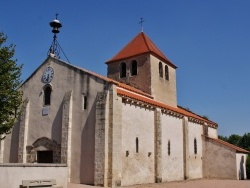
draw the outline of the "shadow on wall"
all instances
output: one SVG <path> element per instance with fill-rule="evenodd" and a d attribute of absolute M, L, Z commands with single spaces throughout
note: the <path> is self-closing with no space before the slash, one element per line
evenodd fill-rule
<path fill-rule="evenodd" d="M 62 115 L 63 101 L 62 101 L 55 117 L 52 125 L 51 135 L 51 139 L 56 141 L 57 143 L 61 143 L 62 133 Z"/>
<path fill-rule="evenodd" d="M 242 180 L 246 179 L 245 176 L 244 163 L 244 156 L 241 156 L 240 166 L 239 173 L 239 179 Z"/>
<path fill-rule="evenodd" d="M 95 148 L 95 133 L 96 113 L 96 100 L 95 100 L 89 112 L 87 110 L 86 114 L 86 116 L 88 112 L 88 116 L 85 122 L 84 126 L 82 130 L 81 141 L 81 154 L 80 173 L 80 183 L 91 185 L 95 184 L 94 183 L 94 168 Z"/>
<path fill-rule="evenodd" d="M 18 156 L 19 140 L 20 125 L 20 121 L 18 121 L 14 126 L 11 133 L 11 143 L 10 148 L 9 163 L 18 163 Z"/>

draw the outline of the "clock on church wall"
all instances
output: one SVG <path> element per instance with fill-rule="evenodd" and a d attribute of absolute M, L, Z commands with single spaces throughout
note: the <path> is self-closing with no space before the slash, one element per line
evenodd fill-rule
<path fill-rule="evenodd" d="M 52 80 L 54 75 L 54 71 L 52 67 L 47 67 L 43 73 L 42 77 L 42 81 L 45 83 L 50 83 Z"/>

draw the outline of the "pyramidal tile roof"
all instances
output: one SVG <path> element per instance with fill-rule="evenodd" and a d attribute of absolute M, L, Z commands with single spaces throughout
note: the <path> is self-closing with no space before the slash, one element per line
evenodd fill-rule
<path fill-rule="evenodd" d="M 106 62 L 108 64 L 113 63 L 118 60 L 122 60 L 124 59 L 133 57 L 141 54 L 150 53 L 152 54 L 166 63 L 174 68 L 178 68 L 175 65 L 170 62 L 170 61 L 157 47 L 144 32 L 141 32 L 133 39 L 119 52 L 111 59 Z"/>

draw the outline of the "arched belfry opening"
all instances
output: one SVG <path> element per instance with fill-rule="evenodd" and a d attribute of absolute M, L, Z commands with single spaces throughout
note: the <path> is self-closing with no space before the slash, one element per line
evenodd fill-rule
<path fill-rule="evenodd" d="M 123 62 L 120 64 L 120 78 L 125 78 L 126 76 L 126 68 L 127 70 L 126 64 L 127 63 Z"/>
<path fill-rule="evenodd" d="M 137 61 L 135 60 L 134 59 L 131 63 L 131 76 L 133 76 L 137 75 L 137 70 L 138 72 L 137 67 Z"/>

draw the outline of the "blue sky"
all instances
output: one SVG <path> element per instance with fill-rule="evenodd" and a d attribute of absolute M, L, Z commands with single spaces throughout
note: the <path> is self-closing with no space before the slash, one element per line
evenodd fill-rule
<path fill-rule="evenodd" d="M 227 136 L 231 134 L 243 134 L 250 131 L 250 112 L 249 108 L 250 100 L 250 73 L 250 0 L 244 0 L 154 0 L 70 0 L 37 1 L 31 0 L 1 0 L 0 23 L 0 30 L 8 35 L 8 42 L 16 45 L 16 56 L 19 64 L 24 64 L 22 77 L 24 81 L 46 58 L 53 37 L 49 24 L 55 17 L 55 13 L 59 14 L 58 18 L 63 25 L 58 36 L 59 42 L 71 63 L 106 76 L 106 61 L 111 58 L 141 30 L 139 22 L 141 17 L 145 18 L 144 31 L 149 37 L 177 67 L 177 82 L 178 104 L 191 110 L 201 115 L 205 115 L 219 124 L 219 134 Z M 61 58 L 65 59 L 62 53 Z"/>

